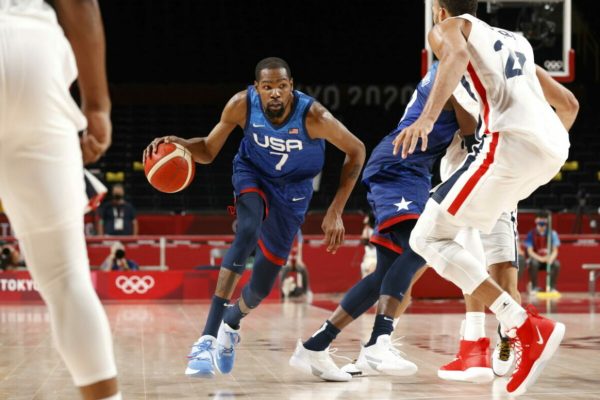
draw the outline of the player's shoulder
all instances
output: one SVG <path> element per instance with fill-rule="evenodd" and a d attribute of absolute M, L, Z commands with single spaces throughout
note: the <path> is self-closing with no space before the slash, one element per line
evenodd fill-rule
<path fill-rule="evenodd" d="M 227 105 L 233 108 L 237 107 L 246 106 L 247 102 L 248 94 L 248 89 L 244 89 L 244 90 L 238 92 L 233 95 L 229 100 Z"/>
<path fill-rule="evenodd" d="M 243 126 L 245 121 L 247 112 L 248 104 L 248 90 L 246 89 L 238 92 L 232 96 L 226 105 L 223 111 L 223 119 L 236 124 Z"/>
<path fill-rule="evenodd" d="M 465 26 L 471 26 L 472 20 L 465 15 L 460 15 L 452 18 L 448 18 L 441 22 L 434 25 L 429 34 L 451 30 L 461 29 Z M 474 16 L 473 19 L 477 20 Z"/>
<path fill-rule="evenodd" d="M 484 22 L 469 14 L 465 14 L 450 18 L 449 18 L 439 23 L 435 24 L 428 34 L 428 41 L 440 41 L 449 33 L 460 33 L 464 38 L 468 39 L 470 35 L 473 23 Z"/>
<path fill-rule="evenodd" d="M 316 101 L 313 101 L 308 110 L 307 115 L 307 119 L 309 118 L 317 120 L 323 118 L 329 114 L 330 115 L 331 115 L 325 106 L 324 106 L 319 102 L 315 100 Z"/>

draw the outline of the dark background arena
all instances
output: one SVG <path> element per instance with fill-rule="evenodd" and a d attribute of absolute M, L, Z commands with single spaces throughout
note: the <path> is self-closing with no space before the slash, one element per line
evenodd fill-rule
<path fill-rule="evenodd" d="M 139 209 L 148 211 L 203 212 L 224 212 L 231 199 L 231 161 L 241 138 L 241 129 L 235 131 L 214 163 L 209 166 L 199 166 L 193 185 L 182 193 L 171 195 L 162 194 L 150 187 L 136 161 L 141 161 L 142 150 L 154 137 L 172 134 L 184 137 L 205 136 L 216 122 L 227 99 L 253 81 L 254 65 L 266 56 L 280 56 L 289 62 L 297 88 L 314 96 L 324 104 L 365 143 L 369 152 L 385 134 L 395 127 L 416 84 L 420 80 L 421 53 L 424 43 L 424 5 L 422 1 L 315 0 L 291 2 L 281 1 L 115 0 L 101 2 L 108 47 L 108 71 L 113 99 L 114 144 L 105 158 L 94 167 L 101 172 L 124 172 L 127 194 Z M 577 52 L 576 81 L 568 86 L 577 96 L 581 105 L 580 116 L 573 130 L 571 159 L 580 161 L 580 170 L 565 174 L 561 181 L 547 185 L 523 203 L 523 207 L 543 207 L 557 210 L 577 207 L 579 190 L 586 189 L 588 206 L 600 207 L 600 192 L 594 193 L 598 183 L 600 144 L 597 95 L 600 88 L 598 57 L 598 14 L 589 12 L 593 0 L 573 0 L 573 46 Z M 313 198 L 311 210 L 325 209 L 336 189 L 343 154 L 328 145 L 326 163 L 320 189 Z M 349 202 L 348 210 L 367 209 L 364 190 L 358 185 Z"/>

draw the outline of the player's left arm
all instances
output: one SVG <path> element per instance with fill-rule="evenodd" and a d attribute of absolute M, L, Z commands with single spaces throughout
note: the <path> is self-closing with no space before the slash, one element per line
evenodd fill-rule
<path fill-rule="evenodd" d="M 111 104 L 106 73 L 105 50 L 105 40 L 100 9 L 97 0 L 78 1 L 74 0 L 57 0 L 53 2 L 57 13 L 58 19 L 74 52 L 78 70 L 78 85 L 81 93 L 82 103 L 82 112 L 86 117 L 88 124 L 87 128 L 80 141 L 85 164 L 96 162 L 109 148 L 112 140 L 112 125 L 110 119 Z"/>
<path fill-rule="evenodd" d="M 556 113 L 566 129 L 569 130 L 575 121 L 579 110 L 579 104 L 573 93 L 554 79 L 548 72 L 536 64 L 536 74 L 547 102 L 554 108 Z"/>
<path fill-rule="evenodd" d="M 342 219 L 343 210 L 359 176 L 365 160 L 366 152 L 364 144 L 355 136 L 322 105 L 316 102 L 311 107 L 306 118 L 306 126 L 309 136 L 313 139 L 325 139 L 346 154 L 337 191 L 334 198 L 329 207 L 322 223 L 322 228 L 325 234 L 325 240 L 327 244 L 327 251 L 335 253 L 344 240 L 344 227 Z"/>
<path fill-rule="evenodd" d="M 461 18 L 452 18 L 435 25 L 428 35 L 428 41 L 433 51 L 439 60 L 438 68 L 432 89 L 420 117 L 411 125 L 401 131 L 394 141 L 394 155 L 398 154 L 400 147 L 402 147 L 402 159 L 415 151 L 419 138 L 421 141 L 421 151 L 425 151 L 427 147 L 427 136 L 431 131 L 443 108 L 459 83 L 469 63 L 469 57 L 466 39 L 462 31 L 468 29 L 464 26 L 471 23 Z"/>

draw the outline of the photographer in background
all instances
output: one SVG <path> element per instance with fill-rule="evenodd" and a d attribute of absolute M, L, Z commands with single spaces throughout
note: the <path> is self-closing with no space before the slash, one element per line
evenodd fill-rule
<path fill-rule="evenodd" d="M 19 251 L 15 247 L 8 244 L 0 240 L 0 269 L 3 271 L 11 270 L 25 265 L 21 257 Z"/>
<path fill-rule="evenodd" d="M 126 258 L 126 255 L 124 245 L 120 242 L 115 242 L 112 247 L 109 255 L 101 265 L 100 269 L 104 271 L 139 271 L 139 265 L 134 261 Z"/>

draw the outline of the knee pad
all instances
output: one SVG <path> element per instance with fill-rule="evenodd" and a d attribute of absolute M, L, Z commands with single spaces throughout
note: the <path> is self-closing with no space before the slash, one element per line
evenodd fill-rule
<path fill-rule="evenodd" d="M 232 245 L 225 255 L 222 263 L 223 267 L 228 269 L 240 275 L 245 269 L 246 260 L 256 247 L 260 234 L 264 212 L 264 202 L 258 193 L 248 193 L 238 198 L 236 205 L 238 220 L 236 234 Z"/>
<path fill-rule="evenodd" d="M 479 261 L 463 248 L 454 242 L 450 241 L 453 246 L 447 246 L 442 250 L 445 262 L 436 263 L 432 266 L 439 275 L 455 284 L 466 294 L 471 295 L 475 289 L 489 277 L 485 265 L 480 263 Z"/>

